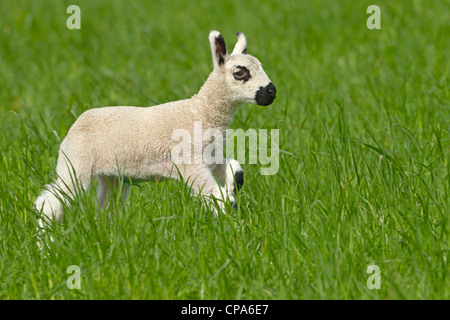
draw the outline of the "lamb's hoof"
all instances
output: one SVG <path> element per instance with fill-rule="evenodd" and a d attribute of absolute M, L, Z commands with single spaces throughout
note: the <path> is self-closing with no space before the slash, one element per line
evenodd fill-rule
<path fill-rule="evenodd" d="M 232 207 L 236 212 L 238 209 L 238 207 L 236 202 L 232 202 Z"/>
<path fill-rule="evenodd" d="M 244 181 L 244 172 L 242 171 L 237 171 L 235 174 L 235 180 L 237 191 L 239 191 L 243 185 Z"/>

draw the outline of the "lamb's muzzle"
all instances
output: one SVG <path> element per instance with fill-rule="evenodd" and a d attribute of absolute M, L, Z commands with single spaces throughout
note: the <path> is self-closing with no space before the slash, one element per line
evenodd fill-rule
<path fill-rule="evenodd" d="M 265 87 L 262 87 L 261 85 L 260 89 L 256 92 L 255 100 L 257 104 L 263 106 L 267 106 L 271 104 L 274 100 L 276 97 L 276 89 L 275 85 L 271 82 Z"/>

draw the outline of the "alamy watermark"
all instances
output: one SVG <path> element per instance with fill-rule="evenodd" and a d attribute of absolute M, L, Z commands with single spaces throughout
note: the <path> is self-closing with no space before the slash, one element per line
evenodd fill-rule
<path fill-rule="evenodd" d="M 71 5 L 67 7 L 66 12 L 66 13 L 71 14 L 67 19 L 66 24 L 67 28 L 71 30 L 74 29 L 81 29 L 81 10 L 79 6 L 75 5 Z"/>
<path fill-rule="evenodd" d="M 379 6 L 375 5 L 371 5 L 367 8 L 366 12 L 367 14 L 371 14 L 368 18 L 366 22 L 366 24 L 367 28 L 371 30 L 376 29 L 381 29 L 381 10 Z"/>
<path fill-rule="evenodd" d="M 369 265 L 367 268 L 367 274 L 372 274 L 367 280 L 366 284 L 368 289 L 372 290 L 375 289 L 381 289 L 381 272 L 379 266 L 375 265 Z"/>
<path fill-rule="evenodd" d="M 81 274 L 80 267 L 76 265 L 72 265 L 68 267 L 66 272 L 73 275 L 69 276 L 66 282 L 67 287 L 71 290 L 74 289 L 81 289 Z"/>
<path fill-rule="evenodd" d="M 261 168 L 261 175 L 273 175 L 277 173 L 279 169 L 279 129 L 271 129 L 269 134 L 268 129 L 249 129 L 245 131 L 242 129 L 227 129 L 224 136 L 223 132 L 218 129 L 212 128 L 203 129 L 203 125 L 201 121 L 195 121 L 193 130 L 181 129 L 177 129 L 172 132 L 171 141 L 177 143 L 171 150 L 172 161 L 177 164 L 199 164 L 204 163 L 208 165 L 217 164 L 221 164 L 225 163 L 224 152 L 225 151 L 226 158 L 234 158 L 241 164 L 257 164 L 258 162 L 266 167 Z M 248 162 L 246 162 L 246 156 L 248 153 Z M 246 148 L 246 141 L 248 141 L 248 148 Z M 235 157 L 235 145 L 237 153 Z M 268 145 L 270 137 L 270 148 Z"/>

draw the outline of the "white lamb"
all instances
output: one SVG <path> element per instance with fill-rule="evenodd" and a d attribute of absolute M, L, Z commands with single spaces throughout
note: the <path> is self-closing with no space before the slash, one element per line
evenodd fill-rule
<path fill-rule="evenodd" d="M 254 103 L 265 106 L 272 103 L 276 95 L 276 90 L 256 58 L 247 54 L 247 43 L 243 33 L 237 32 L 238 41 L 231 55 L 228 54 L 222 35 L 216 31 L 211 31 L 209 37 L 212 53 L 214 69 L 198 93 L 191 98 L 150 107 L 132 107 L 126 106 L 97 108 L 86 111 L 77 119 L 62 142 L 60 147 L 56 171 L 58 178 L 41 193 L 35 202 L 35 207 L 40 213 L 39 226 L 44 228 L 44 222 L 50 222 L 52 218 L 59 220 L 64 212 L 61 200 L 65 202 L 76 195 L 78 186 L 86 190 L 90 185 L 93 178 L 98 179 L 98 200 L 100 208 L 105 208 L 109 203 L 112 192 L 111 188 L 117 188 L 120 177 L 134 181 L 147 181 L 162 178 L 182 179 L 189 183 L 195 193 L 211 198 L 217 199 L 222 208 L 227 198 L 234 204 L 235 184 L 239 187 L 243 182 L 243 172 L 239 163 L 233 159 L 223 159 L 223 163 L 177 163 L 170 152 L 177 142 L 170 138 L 175 129 L 185 129 L 192 133 L 195 121 L 201 121 L 203 129 L 212 128 L 220 130 L 224 137 L 238 106 L 244 103 Z M 122 190 L 124 201 L 129 194 L 131 186 L 124 184 Z M 203 141 L 202 149 L 215 141 Z"/>

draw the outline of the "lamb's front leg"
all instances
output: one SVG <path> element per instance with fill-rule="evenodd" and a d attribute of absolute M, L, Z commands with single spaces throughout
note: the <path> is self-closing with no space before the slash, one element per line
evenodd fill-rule
<path fill-rule="evenodd" d="M 183 177 L 188 183 L 192 185 L 193 190 L 196 194 L 200 194 L 213 200 L 212 197 L 218 200 L 219 205 L 223 212 L 225 212 L 225 203 L 228 198 L 233 206 L 235 206 L 235 199 L 234 194 L 228 192 L 226 188 L 220 186 L 216 181 L 213 174 L 207 165 L 201 164 L 203 165 L 188 165 L 183 168 Z"/>
<path fill-rule="evenodd" d="M 244 182 L 244 174 L 243 170 L 240 165 L 239 162 L 234 159 L 224 159 L 222 164 L 217 164 L 213 171 L 214 176 L 216 177 L 228 192 L 228 194 L 236 195 L 237 191 L 241 188 Z"/>

